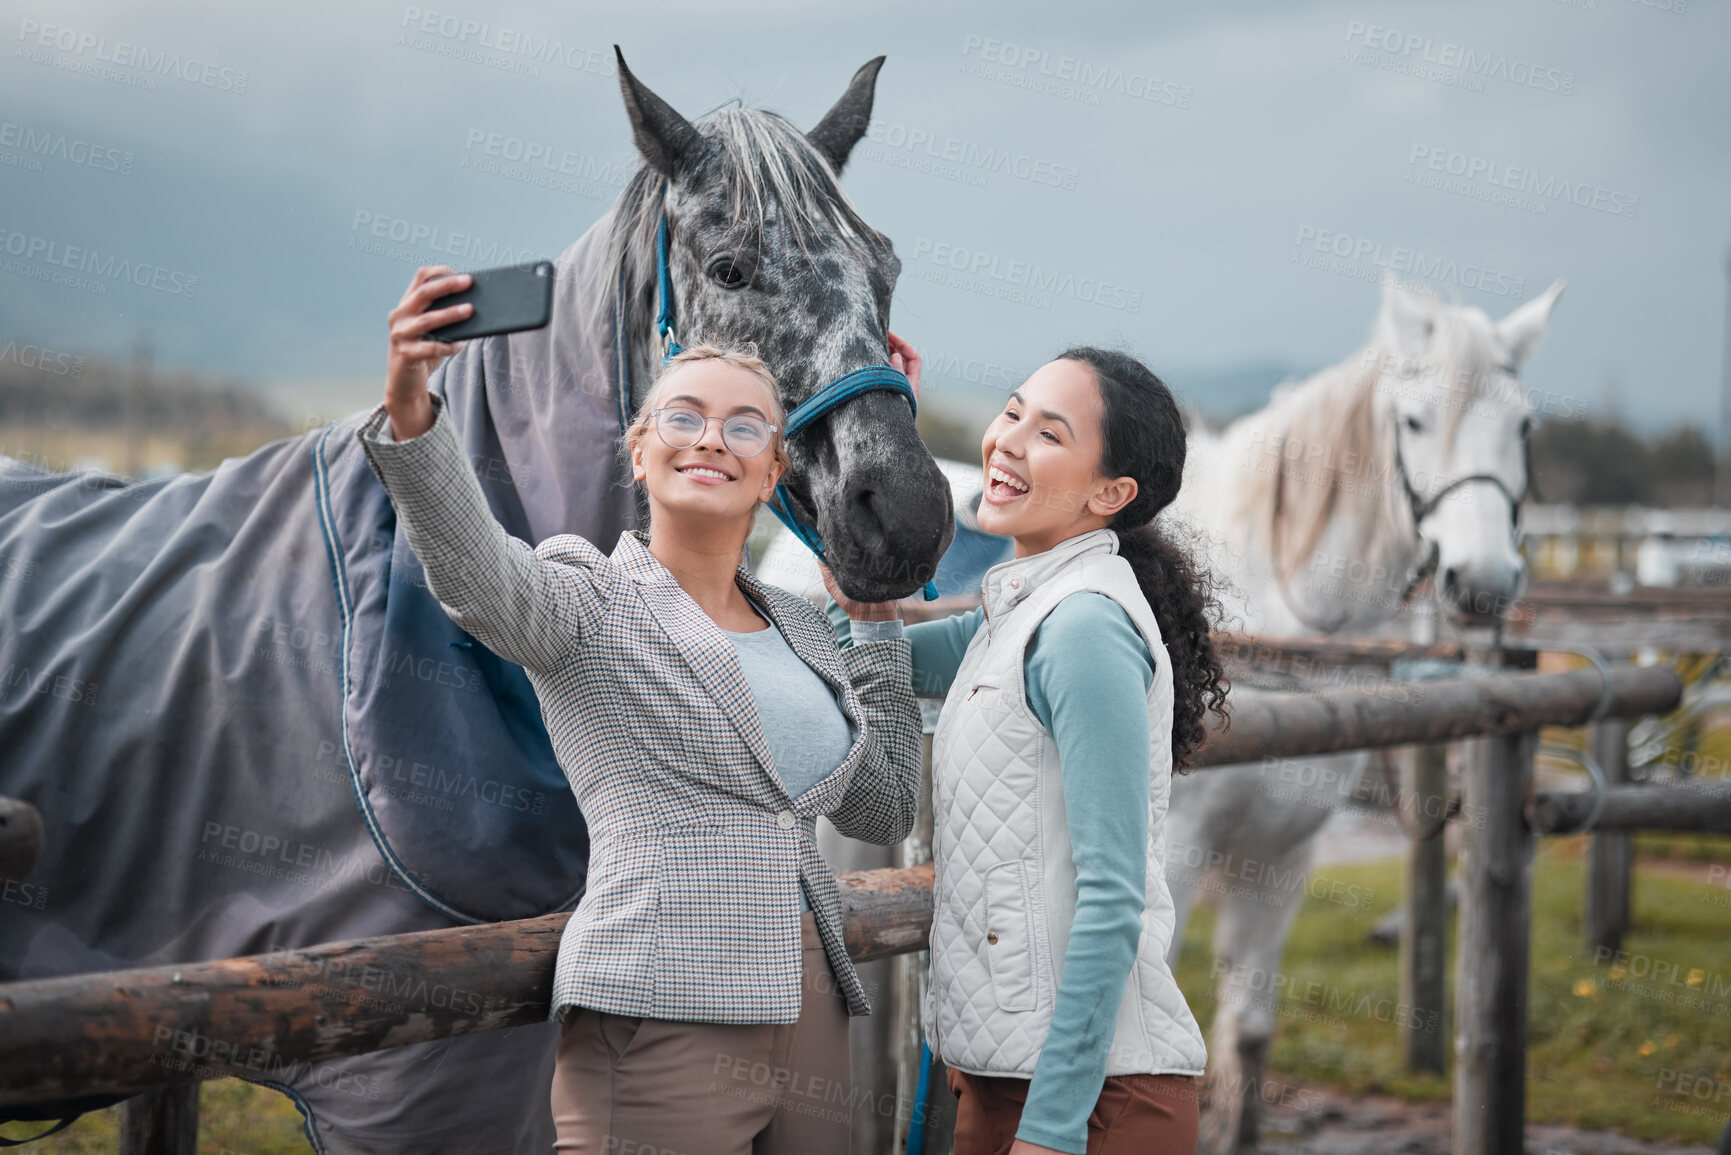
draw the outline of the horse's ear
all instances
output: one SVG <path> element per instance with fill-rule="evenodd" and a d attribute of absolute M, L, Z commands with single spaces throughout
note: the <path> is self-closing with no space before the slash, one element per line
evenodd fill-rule
<path fill-rule="evenodd" d="M 841 172 L 854 146 L 864 135 L 868 128 L 875 92 L 875 81 L 885 58 L 881 55 L 869 61 L 857 71 L 843 96 L 805 136 L 825 158 L 836 173 Z"/>
<path fill-rule="evenodd" d="M 1540 295 L 1518 307 L 1497 325 L 1498 336 L 1503 344 L 1508 363 L 1512 367 L 1519 367 L 1527 361 L 1547 328 L 1549 315 L 1565 287 L 1565 282 L 1559 279 Z"/>
<path fill-rule="evenodd" d="M 685 118 L 639 81 L 628 68 L 619 47 L 616 43 L 615 49 L 621 89 L 637 149 L 648 164 L 669 179 L 693 164 L 706 147 L 703 137 Z"/>
<path fill-rule="evenodd" d="M 1382 284 L 1382 303 L 1377 325 L 1377 341 L 1386 351 L 1400 357 L 1417 358 L 1427 351 L 1435 323 L 1433 299 L 1407 293 L 1389 277 Z"/>

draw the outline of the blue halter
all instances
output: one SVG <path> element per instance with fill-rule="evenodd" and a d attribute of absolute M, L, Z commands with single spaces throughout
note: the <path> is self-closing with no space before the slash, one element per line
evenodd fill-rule
<path fill-rule="evenodd" d="M 911 408 L 917 416 L 917 401 L 907 377 L 887 364 L 858 368 L 828 383 L 786 415 L 783 438 L 790 439 L 824 415 L 861 394 L 874 391 L 896 392 L 906 397 Z M 658 227 L 657 248 L 657 289 L 658 295 L 657 332 L 663 342 L 663 365 L 684 349 L 675 338 L 673 326 L 673 297 L 667 252 L 668 232 L 666 214 L 663 206 Z M 826 561 L 824 544 L 816 529 L 795 516 L 784 484 L 777 482 L 774 498 L 767 504 L 774 515 L 821 560 Z M 622 393 L 621 414 L 629 408 L 629 380 L 622 372 L 620 379 Z M 931 601 L 939 596 L 935 581 L 928 581 L 923 588 L 924 600 Z"/>

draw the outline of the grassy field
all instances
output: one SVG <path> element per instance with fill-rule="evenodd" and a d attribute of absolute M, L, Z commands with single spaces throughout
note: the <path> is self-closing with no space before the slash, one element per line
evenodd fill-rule
<path fill-rule="evenodd" d="M 1580 943 L 1584 838 L 1544 839 L 1535 860 L 1527 1119 L 1622 1132 L 1642 1139 L 1714 1145 L 1731 1111 L 1731 888 L 1716 867 L 1731 863 L 1731 838 L 1642 835 L 1634 898 L 1636 924 L 1625 945 L 1626 958 L 1597 966 Z M 1369 927 L 1402 900 L 1399 861 L 1320 867 L 1308 892 L 1324 895 L 1335 881 L 1365 899 L 1354 907 L 1308 896 L 1295 925 L 1282 968 L 1292 997 L 1283 998 L 1271 1065 L 1281 1076 L 1356 1093 L 1381 1093 L 1417 1100 L 1448 1099 L 1448 1079 L 1400 1073 L 1398 1037 L 1388 1010 L 1399 999 L 1396 951 L 1366 942 Z M 221 1155 L 289 1155 L 308 1151 L 297 1110 L 277 1092 L 225 1079 L 202 1087 L 200 1151 Z M 1188 922 L 1179 979 L 1205 1031 L 1214 1011 L 1210 950 L 1214 912 L 1201 907 Z M 29 1149 L 46 1155 L 94 1155 L 115 1150 L 117 1108 L 85 1116 L 66 1131 Z M 0 1134 L 19 1138 L 38 1129 L 11 1123 Z"/>
<path fill-rule="evenodd" d="M 1643 860 L 1634 884 L 1635 927 L 1624 943 L 1625 957 L 1597 965 L 1581 941 L 1584 838 L 1541 840 L 1534 867 L 1527 1120 L 1613 1130 L 1639 1138 L 1714 1145 L 1731 1114 L 1731 894 L 1721 874 L 1710 884 L 1703 863 L 1731 864 L 1731 838 L 1641 838 L 1640 846 L 1664 856 L 1660 861 Z M 1349 1091 L 1432 1101 L 1451 1097 L 1448 1078 L 1402 1074 L 1398 1036 L 1386 1016 L 1350 1009 L 1369 994 L 1367 1006 L 1386 1007 L 1399 1000 L 1397 951 L 1368 944 L 1364 935 L 1377 918 L 1399 904 L 1403 890 L 1399 862 L 1319 867 L 1317 877 L 1376 891 L 1369 913 L 1308 896 L 1294 927 L 1283 965 L 1288 988 L 1313 993 L 1311 998 L 1283 998 L 1270 1064 L 1281 1075 Z M 1205 1031 L 1214 1011 L 1210 955 L 1213 912 L 1199 908 L 1188 924 L 1179 979 Z M 1306 983 L 1347 994 L 1337 1012 Z M 1449 943 L 1449 990 L 1453 996 L 1453 933 Z M 1452 1037 L 1452 1007 L 1441 1028 Z"/>

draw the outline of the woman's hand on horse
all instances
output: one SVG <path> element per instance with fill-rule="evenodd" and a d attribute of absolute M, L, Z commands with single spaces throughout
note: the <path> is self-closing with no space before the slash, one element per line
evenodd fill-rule
<path fill-rule="evenodd" d="M 920 357 L 910 344 L 891 331 L 886 333 L 890 354 L 891 367 L 902 373 L 907 377 L 917 400 L 922 362 Z"/>
<path fill-rule="evenodd" d="M 420 267 L 399 303 L 389 314 L 389 345 L 385 407 L 391 419 L 392 435 L 402 441 L 425 433 L 435 421 L 427 387 L 429 377 L 443 359 L 457 352 L 460 344 L 427 338 L 428 331 L 466 318 L 474 311 L 470 303 L 430 310 L 439 297 L 469 288 L 472 281 L 470 274 L 448 275 L 454 271 L 446 266 Z"/>
<path fill-rule="evenodd" d="M 862 602 L 853 600 L 842 593 L 829 567 L 820 560 L 819 565 L 826 588 L 830 595 L 852 620 L 898 620 L 901 616 L 899 603 L 895 601 L 875 602 Z"/>

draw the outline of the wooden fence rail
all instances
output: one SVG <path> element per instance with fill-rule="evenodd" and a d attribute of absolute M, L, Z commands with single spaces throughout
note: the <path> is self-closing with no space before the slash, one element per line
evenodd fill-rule
<path fill-rule="evenodd" d="M 560 931 L 567 913 L 525 920 L 336 943 L 266 955 L 0 985 L 0 1105 L 36 1104 L 98 1094 L 132 1094 L 168 1085 L 234 1074 L 264 1076 L 349 1055 L 545 1020 Z M 1512 674 L 1414 684 L 1405 695 L 1346 690 L 1312 694 L 1255 693 L 1235 697 L 1231 729 L 1214 737 L 1195 760 L 1203 766 L 1489 736 L 1500 752 L 1487 773 L 1515 778 L 1530 774 L 1532 733 L 1542 726 L 1572 726 L 1599 717 L 1627 717 L 1674 708 L 1683 687 L 1667 667 L 1613 670 L 1608 684 L 1593 670 L 1559 674 Z M 924 948 L 932 914 L 932 873 L 929 865 L 841 876 L 848 950 L 860 962 Z M 1459 971 L 1481 970 L 1493 989 L 1484 1002 L 1504 1014 L 1517 984 L 1524 993 L 1526 881 L 1518 869 L 1507 895 L 1491 895 L 1481 917 L 1502 936 L 1489 949 L 1512 965 L 1500 968 L 1474 957 Z M 1525 831 L 1513 782 L 1489 782 L 1512 800 L 1504 842 Z M 1513 1111 L 1518 1129 L 1523 1096 L 1499 1094 L 1498 1128 Z M 1472 1066 L 1490 1072 L 1506 1070 L 1510 1057 L 1506 1046 Z M 1539 796 L 1533 807 L 1570 815 L 1577 801 Z M 1599 825 L 1625 802 L 1608 797 Z M 1524 1031 L 1498 1036 L 1519 1051 Z M 1463 1056 L 1481 1055 L 1477 1042 Z"/>

